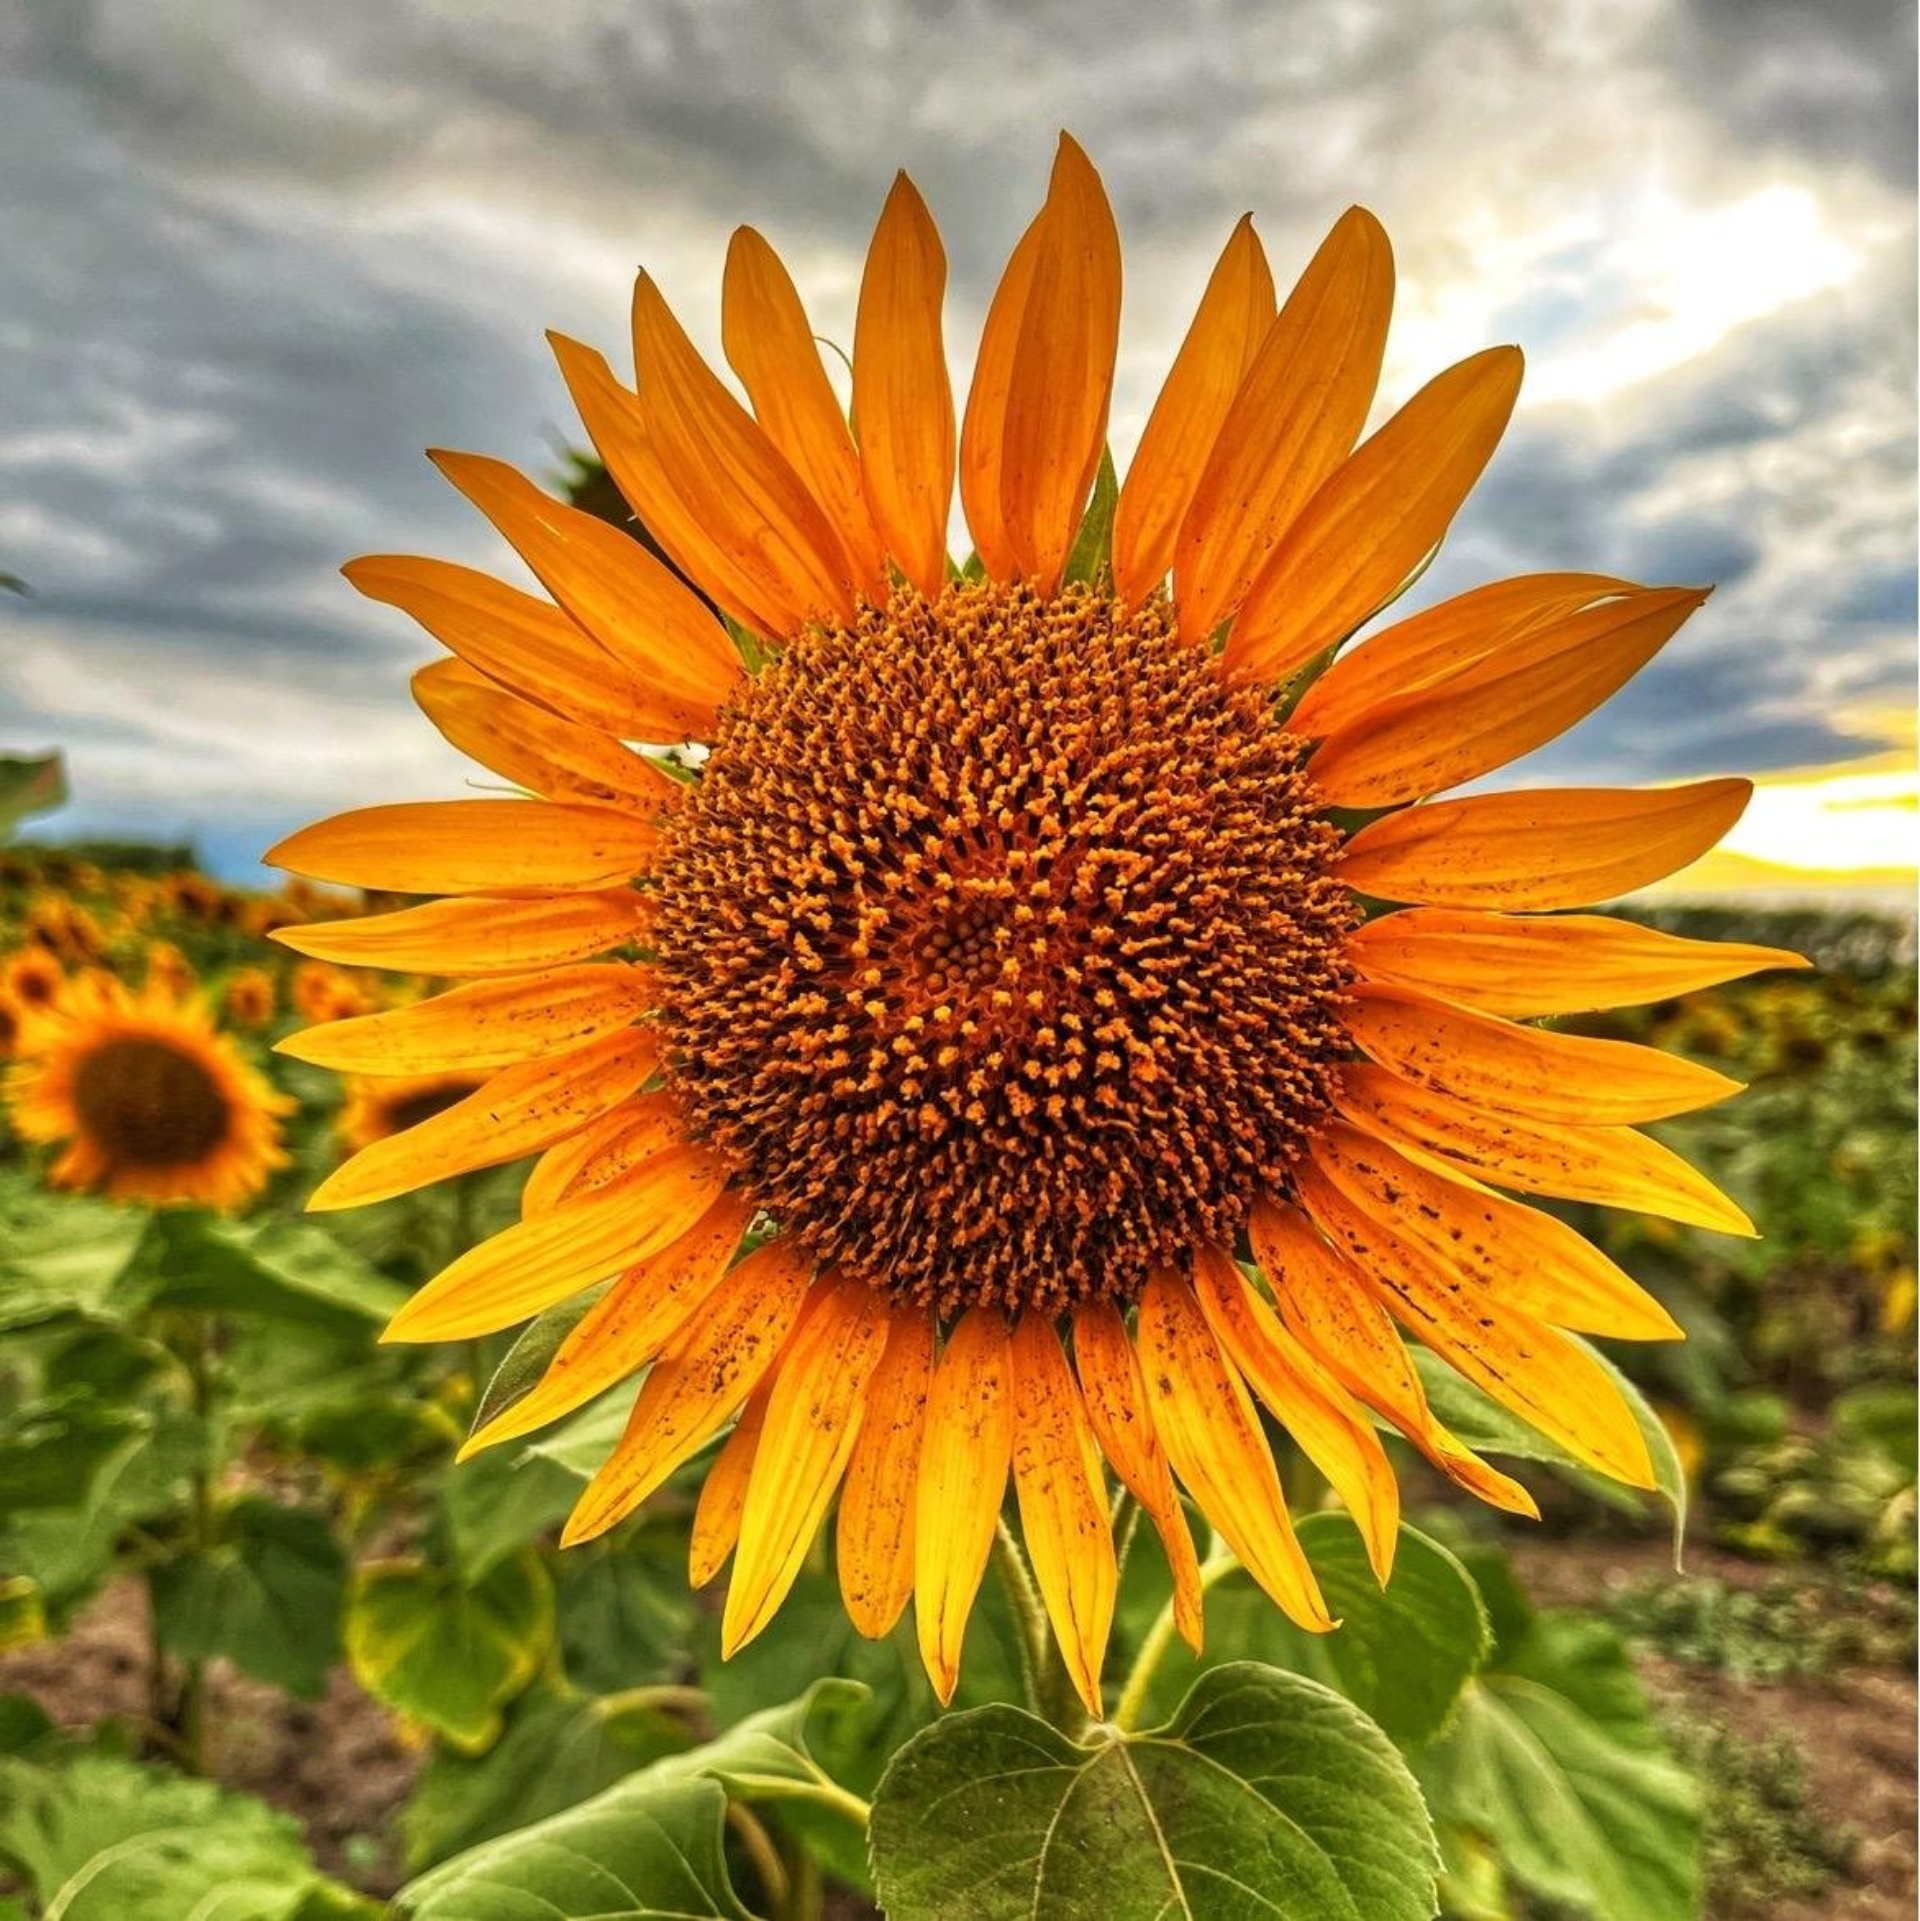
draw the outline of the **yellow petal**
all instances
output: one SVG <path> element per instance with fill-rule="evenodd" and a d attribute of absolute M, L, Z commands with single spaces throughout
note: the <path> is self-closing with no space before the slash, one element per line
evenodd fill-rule
<path fill-rule="evenodd" d="M 967 527 L 989 580 L 1008 581 L 1016 575 L 1020 567 L 1009 538 L 1002 497 L 1002 458 L 1006 440 L 1006 410 L 1021 327 L 1050 210 L 1043 208 L 1014 248 L 988 309 L 964 410 L 959 447 L 959 483 Z"/>
<path fill-rule="evenodd" d="M 1308 1212 L 1384 1299 L 1396 1318 L 1471 1382 L 1589 1465 L 1631 1485 L 1650 1489 L 1656 1481 L 1644 1438 L 1617 1386 L 1595 1359 L 1550 1327 L 1513 1307 L 1490 1313 L 1481 1299 L 1417 1245 L 1349 1202 L 1315 1165 L 1295 1170 L 1296 1191 Z"/>
<path fill-rule="evenodd" d="M 585 1199 L 546 1216 L 517 1223 L 460 1256 L 417 1293 L 390 1321 L 384 1340 L 433 1341 L 468 1338 L 510 1327 L 675 1243 L 719 1200 L 729 1169 L 704 1147 L 686 1146 L 658 1153 Z"/>
<path fill-rule="evenodd" d="M 844 1471 L 864 1409 L 867 1386 L 886 1344 L 889 1318 L 885 1296 L 861 1280 L 823 1282 L 808 1315 L 779 1359 L 743 1511 L 733 1573 L 723 1615 L 722 1655 L 728 1658 L 765 1628 L 792 1585 Z"/>
<path fill-rule="evenodd" d="M 910 583 L 929 599 L 937 596 L 946 583 L 947 535 L 955 477 L 955 414 L 942 334 L 942 308 L 948 266 L 937 230 L 917 190 L 902 172 L 891 189 L 870 245 L 856 316 L 853 361 L 854 411 L 865 495 L 886 549 Z"/>
<path fill-rule="evenodd" d="M 1011 1402 L 1009 1342 L 1005 1322 L 996 1309 L 974 1308 L 966 1313 L 950 1335 L 932 1378 L 915 1496 L 914 1553 L 917 1636 L 924 1666 L 942 1703 L 950 1702 L 957 1683 L 966 1625 L 991 1549 L 1011 1461 L 1013 1411 Z"/>
<path fill-rule="evenodd" d="M 1450 677 L 1376 706 L 1325 741 L 1312 760 L 1312 778 L 1323 799 L 1336 807 L 1363 809 L 1395 805 L 1447 790 L 1514 760 L 1553 739 L 1604 702 L 1646 664 L 1706 597 L 1705 589 L 1642 589 L 1533 628 Z"/>
<path fill-rule="evenodd" d="M 1225 660 L 1230 674 L 1260 681 L 1280 680 L 1358 628 L 1399 590 L 1443 536 L 1490 457 L 1508 421 L 1518 392 L 1523 359 L 1515 347 L 1495 347 L 1470 358 L 1435 378 L 1356 451 L 1309 502 L 1248 593 L 1229 636 Z"/>
<path fill-rule="evenodd" d="M 656 1037 L 643 1030 L 616 1030 L 578 1049 L 502 1069 L 472 1094 L 414 1126 L 372 1142 L 326 1179 L 307 1201 L 308 1212 L 364 1205 L 483 1167 L 495 1166 L 534 1153 L 577 1131 L 638 1091 L 653 1071 L 660 1053 Z"/>
<path fill-rule="evenodd" d="M 1334 1488 L 1356 1521 L 1377 1579 L 1384 1585 L 1391 1573 L 1399 1520 L 1399 1497 L 1396 1477 L 1365 1413 L 1294 1338 L 1222 1250 L 1202 1246 L 1194 1254 L 1194 1291 L 1215 1337 L 1234 1366 Z"/>
<path fill-rule="evenodd" d="M 624 889 L 521 899 L 470 898 L 431 901 L 397 912 L 273 929 L 269 937 L 297 952 L 345 965 L 457 977 L 524 974 L 599 955 L 638 939 L 644 924 L 645 902 L 640 894 Z"/>
<path fill-rule="evenodd" d="M 1203 1590 L 1193 1542 L 1145 1397 L 1138 1358 L 1121 1316 L 1108 1302 L 1086 1302 L 1075 1308 L 1073 1318 L 1074 1360 L 1089 1420 L 1105 1458 L 1157 1528 L 1172 1574 L 1175 1627 L 1197 1654 L 1201 1650 L 1203 1633 Z"/>
<path fill-rule="evenodd" d="M 1309 502 L 1350 453 L 1365 422 L 1377 384 L 1393 301 L 1394 273 L 1390 244 L 1377 219 L 1355 206 L 1337 222 L 1265 334 L 1221 426 L 1179 535 L 1174 561 L 1176 603 L 1182 637 L 1200 645 L 1241 606 L 1251 586 Z"/>
<path fill-rule="evenodd" d="M 690 1536 L 689 1576 L 692 1587 L 703 1587 L 715 1577 L 734 1550 L 739 1535 L 746 1496 L 771 1393 L 771 1382 L 764 1382 L 748 1402 L 709 1469 L 698 1500 Z"/>
<path fill-rule="evenodd" d="M 593 514 L 553 499 L 502 461 L 436 449 L 431 456 L 442 472 L 499 530 L 561 606 L 644 685 L 657 686 L 673 701 L 715 707 L 733 694 L 744 676 L 739 658 L 721 625 L 685 585 L 637 540 Z"/>
<path fill-rule="evenodd" d="M 1218 1346 L 1187 1282 L 1164 1270 L 1151 1276 L 1141 1303 L 1137 1337 L 1147 1402 L 1175 1472 L 1243 1565 L 1283 1611 L 1302 1628 L 1316 1632 L 1333 1628 L 1315 1577 L 1294 1535 L 1268 1445 L 1244 1382 Z"/>
<path fill-rule="evenodd" d="M 868 1388 L 866 1406 L 848 1465 L 836 1520 L 836 1558 L 841 1591 L 850 1622 L 863 1635 L 877 1640 L 892 1631 L 913 1592 L 915 1494 L 933 1366 L 934 1322 L 926 1310 L 906 1308 L 893 1311 L 885 1351 Z"/>
<path fill-rule="evenodd" d="M 597 1190 L 638 1163 L 686 1138 L 685 1122 L 671 1093 L 664 1089 L 637 1097 L 620 1110 L 547 1151 L 538 1159 L 521 1193 L 521 1219 L 533 1219 L 552 1212 L 564 1202 Z"/>
<path fill-rule="evenodd" d="M 1792 952 L 1744 943 L 1694 940 L 1599 915 L 1509 916 L 1483 910 L 1418 907 L 1376 917 L 1348 939 L 1348 954 L 1364 977 L 1512 1018 L 1593 1011 L 1664 1000 L 1770 968 L 1804 969 L 1812 963 Z"/>
<path fill-rule="evenodd" d="M 1113 529 L 1113 569 L 1116 592 L 1126 602 L 1139 603 L 1163 583 L 1173 564 L 1176 539 L 1230 406 L 1275 316 L 1275 289 L 1262 246 L 1247 215 L 1237 224 L 1214 269 L 1195 316 L 1153 408 L 1119 494 Z"/>
<path fill-rule="evenodd" d="M 1601 1252 L 1562 1221 L 1422 1165 L 1342 1122 L 1323 1127 L 1311 1149 L 1315 1163 L 1357 1210 L 1390 1223 L 1397 1236 L 1419 1245 L 1434 1262 L 1462 1278 L 1485 1312 L 1521 1311 L 1560 1328 L 1633 1340 L 1673 1340 L 1685 1337 L 1666 1309 Z"/>
<path fill-rule="evenodd" d="M 1371 1063 L 1355 1063 L 1344 1068 L 1339 1110 L 1363 1130 L 1385 1140 L 1413 1158 L 1508 1188 L 1627 1209 L 1750 1238 L 1756 1231 L 1743 1212 L 1704 1177 L 1660 1143 L 1628 1127 L 1563 1124 L 1488 1111 L 1417 1086 Z"/>
<path fill-rule="evenodd" d="M 464 985 L 414 1005 L 322 1024 L 284 1038 L 275 1050 L 297 1059 L 343 1071 L 393 1075 L 495 1069 L 581 1045 L 604 1034 L 629 1028 L 653 1001 L 652 972 L 623 962 L 567 966 L 538 974 Z"/>
<path fill-rule="evenodd" d="M 538 1383 L 469 1438 L 460 1451 L 460 1459 L 533 1431 L 572 1412 L 647 1365 L 684 1324 L 694 1317 L 726 1276 L 754 1215 L 754 1207 L 742 1195 L 724 1193 L 691 1229 L 658 1252 L 626 1269 L 562 1340 Z"/>
<path fill-rule="evenodd" d="M 1528 1028 L 1451 1006 L 1399 989 L 1363 985 L 1353 993 L 1345 1018 L 1349 1034 L 1375 1060 L 1419 1086 L 1466 1103 L 1547 1120 L 1592 1125 L 1621 1125 L 1665 1118 L 1719 1101 L 1740 1090 L 1742 1084 L 1691 1062 L 1648 1047 Z"/>
<path fill-rule="evenodd" d="M 421 894 L 511 894 L 581 888 L 606 888 L 650 869 L 658 836 L 653 820 L 638 813 L 536 800 L 489 799 L 387 804 L 348 812 L 296 832 L 266 854 L 265 861 L 315 880 L 382 891 Z"/>
<path fill-rule="evenodd" d="M 1617 897 L 1674 873 L 1710 849 L 1738 819 L 1751 795 L 1752 782 L 1732 777 L 1661 790 L 1575 789 L 1505 793 L 1408 807 L 1365 826 L 1348 844 L 1337 871 L 1353 891 L 1386 900 L 1468 908 L 1549 909 L 1583 906 Z"/>
<path fill-rule="evenodd" d="M 814 1261 L 789 1238 L 765 1244 L 738 1264 L 681 1323 L 646 1376 L 621 1439 L 580 1496 L 562 1533 L 562 1547 L 601 1535 L 633 1512 L 735 1414 L 772 1364 L 800 1312 L 813 1273 Z"/>
<path fill-rule="evenodd" d="M 1010 1345 L 1014 1398 L 1020 1412 L 1013 1439 L 1012 1470 L 1028 1555 L 1069 1674 L 1090 1715 L 1104 1718 L 1100 1681 L 1117 1591 L 1117 1566 L 1105 1485 L 1092 1429 L 1054 1326 L 1043 1314 L 1026 1313 L 1015 1326 Z"/>
<path fill-rule="evenodd" d="M 749 227 L 736 230 L 729 247 L 723 281 L 722 336 L 725 354 L 746 389 L 759 425 L 802 480 L 838 538 L 860 591 L 871 599 L 885 599 L 886 581 L 880 542 L 864 499 L 859 461 L 842 409 L 828 378 L 814 334 L 787 269 L 762 236 Z"/>

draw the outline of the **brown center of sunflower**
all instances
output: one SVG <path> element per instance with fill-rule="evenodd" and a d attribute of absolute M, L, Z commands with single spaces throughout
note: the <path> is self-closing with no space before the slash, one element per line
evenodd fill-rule
<path fill-rule="evenodd" d="M 81 1127 L 116 1164 L 174 1168 L 199 1161 L 223 1144 L 232 1118 L 228 1099 L 211 1073 L 191 1055 L 156 1037 L 130 1036 L 101 1042 L 79 1061 L 73 1073 L 72 1100 Z"/>
<path fill-rule="evenodd" d="M 749 1191 L 816 1250 L 899 1296 L 951 1314 L 974 1302 L 1053 1309 L 1085 1297 L 1133 1298 L 1151 1268 L 1236 1231 L 1254 1195 L 1279 1181 L 1330 1104 L 1341 1056 L 1351 902 L 1327 870 L 1337 845 L 1289 737 L 1260 696 L 1224 687 L 1203 652 L 1180 645 L 1158 606 L 1133 612 L 1077 587 L 1046 601 L 1021 588 L 963 584 L 930 603 L 909 589 L 843 627 L 802 634 L 722 717 L 709 761 L 664 837 L 657 940 L 672 1077 L 694 1125 L 738 1160 Z"/>

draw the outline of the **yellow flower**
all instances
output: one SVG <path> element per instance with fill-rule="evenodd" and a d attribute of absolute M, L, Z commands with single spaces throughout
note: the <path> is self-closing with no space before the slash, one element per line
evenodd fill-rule
<path fill-rule="evenodd" d="M 194 969 L 183 952 L 170 941 L 156 940 L 148 943 L 145 952 L 145 979 L 150 984 L 158 986 L 175 998 L 183 997 L 192 991 L 196 983 Z"/>
<path fill-rule="evenodd" d="M 235 971 L 226 984 L 224 1002 L 227 1018 L 239 1027 L 252 1028 L 263 1026 L 272 1019 L 276 1007 L 277 991 L 273 976 L 261 968 L 249 967 Z"/>
<path fill-rule="evenodd" d="M 49 1173 L 54 1184 L 130 1201 L 237 1209 L 261 1192 L 272 1170 L 285 1165 L 278 1117 L 292 1108 L 216 1029 L 204 1007 L 154 982 L 136 994 L 105 974 L 91 973 L 74 982 L 57 1006 L 29 1017 L 5 1085 L 17 1130 L 29 1142 L 63 1146 Z"/>
<path fill-rule="evenodd" d="M 29 946 L 11 955 L 0 966 L 0 989 L 23 1009 L 43 1008 L 56 1002 L 66 984 L 65 973 L 59 962 L 43 948 Z"/>
<path fill-rule="evenodd" d="M 364 1013 L 373 1005 L 370 995 L 352 975 L 326 963 L 308 961 L 295 967 L 291 982 L 291 999 L 296 1011 L 309 1020 L 328 1021 L 347 1018 Z"/>
<path fill-rule="evenodd" d="M 355 1156 L 315 1199 L 336 1207 L 534 1153 L 519 1223 L 453 1262 L 396 1317 L 396 1337 L 444 1340 L 502 1330 L 615 1275 L 534 1390 L 475 1437 L 484 1446 L 552 1420 L 649 1365 L 633 1422 L 571 1517 L 569 1541 L 610 1528 L 730 1421 L 693 1530 L 696 1581 L 735 1558 L 722 1638 L 738 1648 L 780 1605 L 836 1492 L 838 1576 L 855 1626 L 882 1635 L 914 1599 L 923 1659 L 945 1698 L 1010 1478 L 1039 1587 L 1092 1713 L 1117 1580 L 1103 1458 L 1162 1533 L 1185 1633 L 1200 1635 L 1199 1574 L 1176 1479 L 1278 1605 L 1308 1628 L 1331 1621 L 1290 1525 L 1257 1396 L 1351 1507 L 1384 1578 L 1399 1512 L 1376 1412 L 1463 1486 L 1506 1508 L 1532 1501 L 1434 1420 L 1401 1338 L 1407 1331 L 1600 1472 L 1650 1483 L 1643 1436 L 1607 1373 L 1562 1331 L 1673 1338 L 1665 1310 L 1562 1223 L 1493 1189 L 1603 1201 L 1748 1233 L 1738 1209 L 1633 1125 L 1722 1098 L 1733 1082 L 1644 1048 L 1533 1030 L 1522 1019 L 1653 999 L 1796 958 L 1684 941 L 1569 909 L 1609 899 L 1690 862 L 1740 813 L 1747 783 L 1426 800 L 1559 734 L 1651 658 L 1703 595 L 1569 573 L 1496 583 L 1396 623 L 1315 678 L 1305 675 L 1398 593 L 1443 534 L 1502 433 L 1521 374 L 1517 350 L 1495 347 L 1441 374 L 1357 448 L 1380 368 L 1393 280 L 1387 237 L 1363 210 L 1343 217 L 1282 305 L 1250 223 L 1230 237 L 1118 494 L 1110 573 L 1068 578 L 1105 440 L 1121 296 L 1118 237 L 1095 170 L 1064 140 L 1047 200 L 999 284 L 958 432 L 942 342 L 943 248 L 904 176 L 881 213 L 858 302 L 849 431 L 791 280 L 757 233 L 736 234 L 723 283 L 723 340 L 752 412 L 703 364 L 649 279 L 633 303 L 637 392 L 587 348 L 556 340 L 562 371 L 612 477 L 673 564 L 489 459 L 442 453 L 440 467 L 517 548 L 551 600 L 436 560 L 376 556 L 347 570 L 361 591 L 413 613 L 454 655 L 416 678 L 418 702 L 453 744 L 535 797 L 366 808 L 292 836 L 271 858 L 317 880 L 447 898 L 278 936 L 320 958 L 471 979 L 431 1001 L 304 1034 L 287 1051 L 346 1071 L 485 1074 L 484 1092 Z M 701 777 L 677 785 L 625 741 L 706 741 Z M 945 548 L 956 461 L 976 562 L 955 574 Z M 709 600 L 767 665 L 753 677 Z M 736 1259 L 756 1220 L 776 1237 Z"/>

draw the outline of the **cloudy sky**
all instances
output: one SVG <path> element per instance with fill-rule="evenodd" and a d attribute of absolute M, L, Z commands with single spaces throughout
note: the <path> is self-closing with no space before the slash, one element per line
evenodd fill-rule
<path fill-rule="evenodd" d="M 338 805 L 455 791 L 469 773 L 410 708 L 405 680 L 432 647 L 398 615 L 358 600 L 335 570 L 356 552 L 401 549 L 495 564 L 493 538 L 420 456 L 427 444 L 483 449 L 548 474 L 575 431 L 541 334 L 550 325 L 616 350 L 635 268 L 645 264 L 701 342 L 717 347 L 719 275 L 729 231 L 750 222 L 786 255 L 822 333 L 848 340 L 862 251 L 893 170 L 905 164 L 942 222 L 952 264 L 948 345 L 964 369 L 999 265 L 1041 194 L 1057 130 L 1073 129 L 1106 177 L 1126 243 L 1128 287 L 1113 438 L 1124 458 L 1225 233 L 1251 208 L 1283 284 L 1348 202 L 1372 206 L 1395 237 L 1401 295 L 1382 399 L 1396 403 L 1447 360 L 1504 339 L 1527 348 L 1530 372 L 1512 432 L 1419 594 L 1424 601 L 1504 572 L 1580 567 L 1720 588 L 1654 669 L 1528 769 L 1574 780 L 1662 781 L 1729 771 L 1877 781 L 1909 796 L 1914 678 L 1914 61 L 1910 9 L 1869 0 L 1130 0 L 1114 5 L 1017 0 L 341 0 L 302 9 L 241 0 L 0 0 L 0 161 L 8 209 L 0 255 L 0 564 L 33 588 L 0 610 L 0 749 L 66 748 L 76 797 L 43 831 L 185 838 L 235 876 L 280 832 Z"/>

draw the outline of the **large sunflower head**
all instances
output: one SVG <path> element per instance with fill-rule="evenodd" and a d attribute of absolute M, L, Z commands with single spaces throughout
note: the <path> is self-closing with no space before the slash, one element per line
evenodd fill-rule
<path fill-rule="evenodd" d="M 310 1031 L 290 1051 L 352 1072 L 483 1075 L 483 1090 L 349 1161 L 317 1199 L 344 1206 L 478 1166 L 536 1154 L 518 1224 L 454 1262 L 395 1321 L 401 1338 L 457 1338 L 507 1327 L 612 1277 L 534 1388 L 474 1440 L 521 1435 L 650 1366 L 624 1438 L 582 1497 L 569 1539 L 608 1529 L 724 1429 L 693 1532 L 696 1580 L 734 1558 L 724 1641 L 738 1647 L 771 1617 L 836 1494 L 838 1575 L 855 1625 L 884 1634 L 913 1600 L 926 1665 L 945 1696 L 1010 1479 L 1037 1581 L 1091 1711 L 1115 1595 L 1108 1472 L 1140 1501 L 1168 1549 L 1179 1626 L 1199 1636 L 1199 1581 L 1184 1492 L 1290 1616 L 1331 1625 L 1283 1504 L 1262 1403 L 1352 1508 L 1384 1577 L 1398 1515 L 1378 1414 L 1453 1479 L 1500 1506 L 1532 1504 L 1433 1418 L 1404 1341 L 1409 1334 L 1600 1471 L 1648 1483 L 1646 1445 L 1606 1370 L 1571 1334 L 1669 1338 L 1675 1325 L 1623 1272 L 1517 1193 L 1602 1201 L 1746 1233 L 1739 1210 L 1633 1126 L 1723 1097 L 1731 1081 L 1645 1049 L 1529 1028 L 1526 1018 L 1652 999 L 1794 958 L 1682 941 L 1581 912 L 1686 864 L 1739 814 L 1746 783 L 1431 799 L 1546 742 L 1622 685 L 1700 604 L 1701 592 L 1564 572 L 1490 584 L 1400 621 L 1335 659 L 1429 557 L 1492 452 L 1517 395 L 1520 354 L 1494 347 L 1437 376 L 1366 439 L 1392 299 L 1390 248 L 1366 212 L 1344 215 L 1282 303 L 1250 223 L 1233 231 L 1118 489 L 1100 477 L 1120 313 L 1120 248 L 1099 178 L 1065 140 L 1045 205 L 1014 251 L 989 311 L 958 432 L 943 339 L 944 253 L 904 176 L 883 207 L 858 298 L 848 419 L 786 270 L 750 229 L 728 252 L 721 335 L 746 403 L 700 359 L 650 279 L 634 297 L 635 386 L 571 340 L 555 348 L 588 430 L 652 547 L 475 455 L 436 458 L 521 554 L 548 598 L 433 560 L 375 556 L 347 570 L 361 591 L 407 610 L 451 650 L 415 687 L 438 729 L 527 797 L 369 808 L 296 834 L 273 858 L 312 878 L 442 899 L 279 934 L 308 955 L 465 979 L 425 1004 Z M 630 744 L 686 739 L 710 750 L 684 782 Z M 947 554 L 956 471 L 973 557 Z"/>
<path fill-rule="evenodd" d="M 197 1001 L 180 999 L 162 982 L 134 992 L 96 971 L 77 978 L 55 1007 L 27 1019 L 5 1085 L 17 1132 L 28 1141 L 58 1147 L 48 1175 L 54 1184 L 129 1201 L 236 1209 L 253 1199 L 287 1158 L 281 1147 L 279 1117 L 292 1107 L 240 1054 Z"/>

